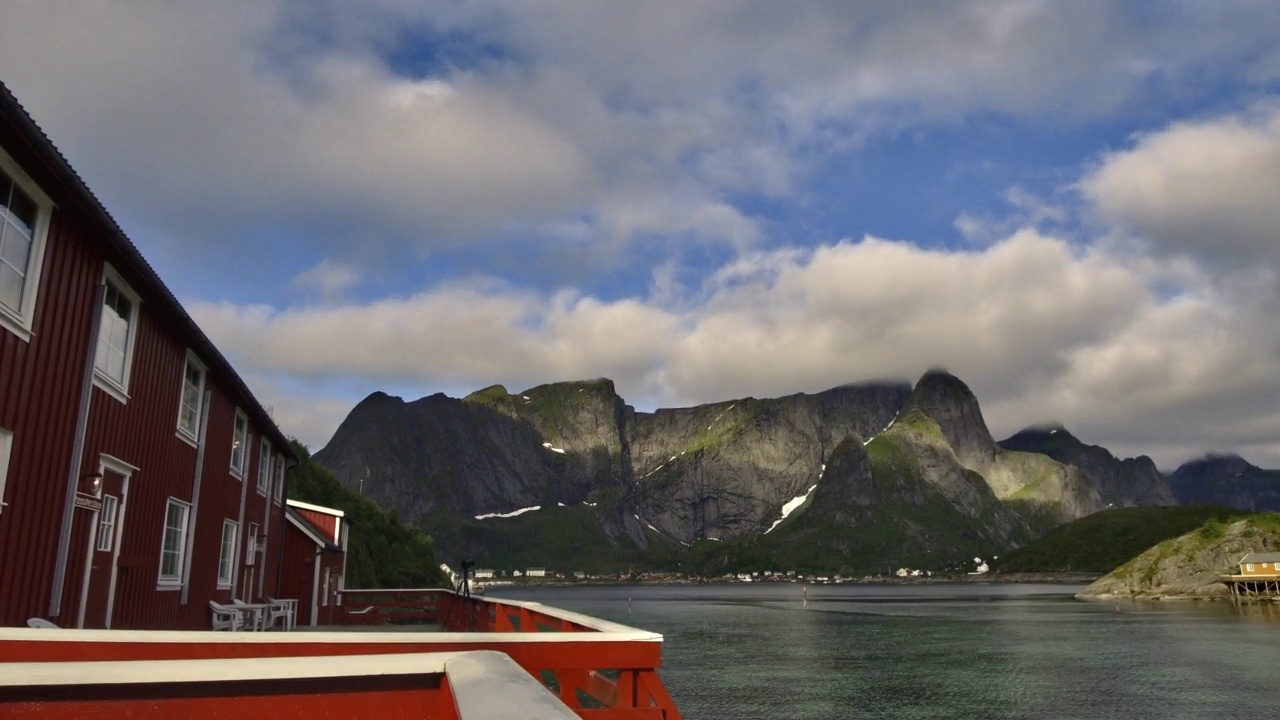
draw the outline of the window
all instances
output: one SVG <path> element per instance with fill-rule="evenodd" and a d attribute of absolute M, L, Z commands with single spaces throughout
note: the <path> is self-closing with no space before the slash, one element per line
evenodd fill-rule
<path fill-rule="evenodd" d="M 217 585 L 220 589 L 230 588 L 234 578 L 238 536 L 238 522 L 230 520 L 224 520 L 220 549 Z"/>
<path fill-rule="evenodd" d="M 110 551 L 114 549 L 114 543 L 118 501 L 117 497 L 105 494 L 102 497 L 102 507 L 100 511 L 96 547 L 97 551 Z"/>
<path fill-rule="evenodd" d="M 272 475 L 272 449 L 270 444 L 267 440 L 263 439 L 260 446 L 257 486 L 257 492 L 262 495 L 267 495 L 269 491 Z"/>
<path fill-rule="evenodd" d="M 285 481 L 286 467 L 286 459 L 284 455 L 279 455 L 276 460 L 276 478 L 274 490 L 274 501 L 276 505 L 281 504 L 283 498 Z"/>
<path fill-rule="evenodd" d="M 25 340 L 30 338 L 44 249 L 52 203 L 18 167 L 7 154 L 0 150 L 0 324 Z"/>
<path fill-rule="evenodd" d="M 246 547 L 245 566 L 253 566 L 255 562 L 258 541 L 258 537 L 260 528 L 257 523 L 251 523 L 249 531 L 249 541 Z"/>
<path fill-rule="evenodd" d="M 320 599 L 320 606 L 327 606 L 330 592 L 331 568 L 326 567 L 324 570 L 323 590 Z"/>
<path fill-rule="evenodd" d="M 131 370 L 133 346 L 137 328 L 137 315 L 139 299 L 109 265 L 104 277 L 105 293 L 100 321 L 98 341 L 95 358 L 95 379 L 99 386 L 122 402 L 127 401 L 129 378 Z"/>
<path fill-rule="evenodd" d="M 193 441 L 198 440 L 202 411 L 204 384 L 206 369 L 199 361 L 194 354 L 189 352 L 187 357 L 185 366 L 178 423 L 178 429 L 180 433 Z"/>
<path fill-rule="evenodd" d="M 1246 571 L 1248 572 L 1252 572 L 1256 569 L 1255 568 L 1254 564 L 1250 563 L 1246 565 Z"/>
<path fill-rule="evenodd" d="M 13 435 L 11 431 L 0 428 L 0 513 L 8 503 L 4 503 L 4 492 L 6 483 L 12 448 L 12 441 Z"/>
<path fill-rule="evenodd" d="M 159 585 L 181 585 L 185 556 L 186 530 L 190 508 L 189 504 L 170 497 L 167 505 L 160 563 Z"/>
<path fill-rule="evenodd" d="M 231 473 L 239 478 L 243 478 L 248 459 L 248 418 L 238 409 L 236 413 L 233 434 L 233 444 L 231 454 Z"/>

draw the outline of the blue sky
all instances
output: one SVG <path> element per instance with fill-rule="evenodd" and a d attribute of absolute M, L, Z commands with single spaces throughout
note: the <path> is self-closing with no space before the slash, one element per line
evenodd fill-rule
<path fill-rule="evenodd" d="M 1151 454 L 1165 468 L 1205 451 L 1238 451 L 1257 464 L 1280 465 L 1280 98 L 1280 5 L 1264 2 L 859 2 L 366 1 L 230 0 L 217 4 L 51 1 L 7 7 L 0 37 L 2 76 L 289 432 L 319 448 L 354 403 L 376 389 L 411 398 L 505 383 L 512 391 L 555 380 L 608 376 L 638 408 L 810 391 L 869 378 L 913 379 L 930 366 L 947 366 L 974 387 L 997 436 L 1034 422 L 1061 421 L 1083 438 L 1126 454 Z"/>

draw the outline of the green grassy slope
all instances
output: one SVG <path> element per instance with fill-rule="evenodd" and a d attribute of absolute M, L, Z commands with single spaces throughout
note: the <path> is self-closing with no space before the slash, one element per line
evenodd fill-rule
<path fill-rule="evenodd" d="M 536 567 L 563 572 L 582 571 L 596 573 L 625 570 L 639 553 L 624 535 L 611 542 L 596 515 L 605 508 L 603 503 L 597 508 L 581 505 L 571 507 L 547 506 L 513 517 L 478 520 L 447 512 L 436 512 L 422 520 L 456 557 L 445 558 L 452 566 L 464 559 L 473 560 L 480 567 L 508 571 Z M 649 542 L 662 542 L 662 538 L 654 533 Z"/>
<path fill-rule="evenodd" d="M 1182 535 L 1211 521 L 1221 522 L 1241 513 L 1237 510 L 1220 506 L 1199 506 L 1117 508 L 1096 513 L 1057 528 L 1038 540 L 1008 554 L 995 563 L 996 572 L 1109 572 L 1162 541 Z"/>

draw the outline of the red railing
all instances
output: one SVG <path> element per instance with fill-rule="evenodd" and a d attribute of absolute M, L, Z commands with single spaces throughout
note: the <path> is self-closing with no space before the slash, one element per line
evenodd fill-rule
<path fill-rule="evenodd" d="M 429 621 L 440 625 L 440 631 L 408 632 L 378 632 L 376 626 L 360 632 L 230 633 L 163 631 L 79 631 L 0 628 L 0 658 L 9 663 L 271 658 L 465 652 L 490 649 L 507 655 L 524 670 L 557 693 L 562 702 L 582 718 L 676 720 L 681 717 L 656 671 L 661 664 L 662 635 L 535 603 L 460 596 L 450 590 L 418 589 L 410 590 L 348 590 L 343 595 L 344 616 L 372 625 Z"/>
<path fill-rule="evenodd" d="M 344 621 L 355 624 L 436 623 L 442 632 L 437 647 L 451 646 L 452 635 L 483 633 L 493 638 L 485 647 L 501 650 L 559 694 L 560 700 L 586 718 L 680 718 L 679 713 L 656 672 L 660 662 L 660 635 L 539 604 L 461 595 L 448 589 L 353 590 L 343 592 Z M 650 659 L 634 660 L 635 654 L 618 643 L 632 645 Z M 540 633 L 537 644 L 520 635 Z M 590 637 L 591 643 L 577 642 Z"/>

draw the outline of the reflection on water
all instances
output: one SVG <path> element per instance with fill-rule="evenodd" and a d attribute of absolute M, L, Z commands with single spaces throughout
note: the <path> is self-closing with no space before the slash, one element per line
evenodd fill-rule
<path fill-rule="evenodd" d="M 646 587 L 626 586 L 503 591 L 492 594 L 538 601 L 663 633 L 666 639 L 662 678 L 688 720 L 863 718 L 1206 718 L 1228 712 L 1259 718 L 1280 717 L 1280 606 L 1272 605 L 1233 606 L 1228 603 L 1083 603 L 1070 598 L 1080 587 L 1047 585 L 810 586 L 806 605 L 799 584 Z"/>

